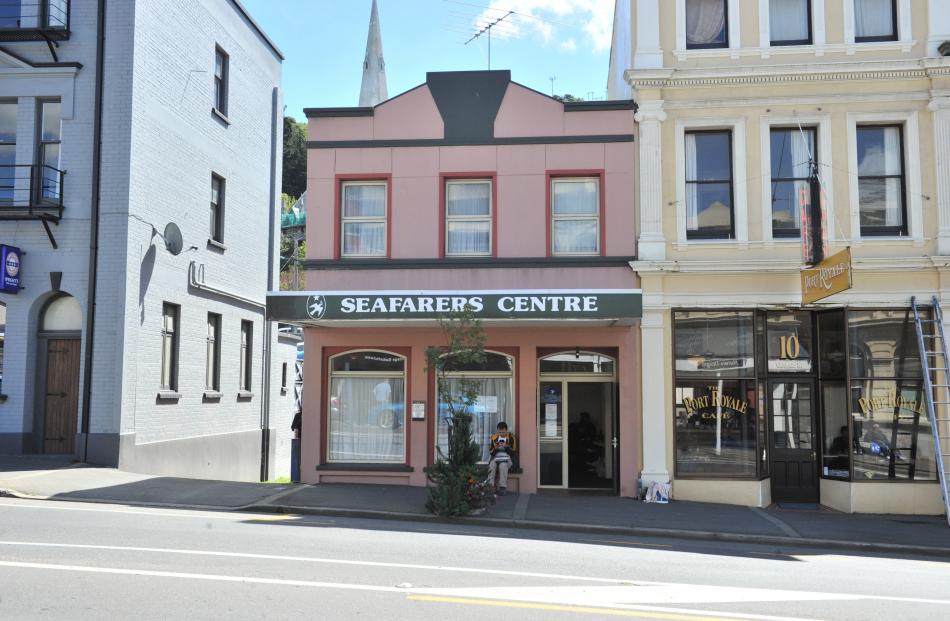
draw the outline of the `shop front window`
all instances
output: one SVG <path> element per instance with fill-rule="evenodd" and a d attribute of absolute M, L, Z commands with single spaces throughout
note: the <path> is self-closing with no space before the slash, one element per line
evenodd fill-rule
<path fill-rule="evenodd" d="M 756 443 L 756 419 L 754 382 L 739 380 L 724 380 L 700 382 L 682 382 L 678 380 L 676 390 L 676 407 L 677 473 L 690 475 L 753 477 L 756 473 L 757 454 Z"/>
<path fill-rule="evenodd" d="M 750 377 L 754 375 L 754 352 L 753 312 L 720 311 L 716 312 L 676 312 L 675 320 L 676 375 L 684 377 L 726 377 L 731 376 Z"/>
<path fill-rule="evenodd" d="M 394 354 L 378 351 L 359 351 L 340 355 L 331 359 L 328 407 L 328 462 L 383 463 L 405 463 L 405 359 Z"/>
<path fill-rule="evenodd" d="M 913 314 L 908 310 L 876 310 L 849 312 L 851 444 L 854 480 L 934 480 L 936 465 L 933 438 L 926 404 Z"/>
<path fill-rule="evenodd" d="M 505 421 L 511 431 L 515 430 L 513 399 L 513 367 L 512 360 L 509 356 L 488 352 L 484 363 L 445 370 L 449 394 L 458 394 L 462 389 L 462 381 L 467 380 L 476 384 L 477 396 L 469 411 L 472 416 L 473 438 L 480 448 L 480 461 L 487 462 L 489 455 L 489 440 L 499 422 Z M 445 456 L 448 452 L 448 440 L 450 411 L 443 393 L 439 393 L 436 441 L 437 450 Z"/>
<path fill-rule="evenodd" d="M 759 416 L 763 394 L 755 379 L 754 332 L 754 316 L 752 312 L 721 311 L 707 312 L 688 311 L 674 313 L 675 384 L 675 405 L 676 471 L 678 475 L 695 476 L 754 478 L 764 470 L 764 453 L 760 457 Z"/>
<path fill-rule="evenodd" d="M 810 373 L 812 369 L 812 335 L 811 314 L 807 312 L 778 312 L 768 314 L 767 329 L 768 370 L 771 373 Z"/>

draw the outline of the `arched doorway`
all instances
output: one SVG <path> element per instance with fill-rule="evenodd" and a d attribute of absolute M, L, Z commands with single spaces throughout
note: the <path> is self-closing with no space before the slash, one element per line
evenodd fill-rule
<path fill-rule="evenodd" d="M 61 294 L 48 301 L 40 314 L 38 340 L 37 407 L 37 421 L 40 433 L 36 434 L 36 452 L 51 454 L 72 454 L 75 450 L 75 439 L 77 428 L 81 350 L 80 341 L 82 322 L 82 309 L 77 300 L 68 294 Z"/>
<path fill-rule="evenodd" d="M 539 487 L 612 492 L 616 493 L 619 488 L 619 433 L 617 399 L 616 358 L 599 353 L 578 350 L 543 356 L 539 361 Z"/>

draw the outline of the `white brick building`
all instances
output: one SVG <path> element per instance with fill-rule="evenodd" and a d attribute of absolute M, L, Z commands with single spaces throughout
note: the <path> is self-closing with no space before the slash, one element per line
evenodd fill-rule
<path fill-rule="evenodd" d="M 264 322 L 264 292 L 276 288 L 282 102 L 280 53 L 236 0 L 17 0 L 0 8 L 0 243 L 22 250 L 21 291 L 0 294 L 6 313 L 0 429 L 0 453 L 66 453 L 87 461 L 141 472 L 250 480 L 288 473 L 294 346 Z M 179 227 L 183 241 L 179 254 L 168 251 L 162 233 L 171 221 Z M 97 127 L 101 132 L 101 150 L 95 149 Z"/>

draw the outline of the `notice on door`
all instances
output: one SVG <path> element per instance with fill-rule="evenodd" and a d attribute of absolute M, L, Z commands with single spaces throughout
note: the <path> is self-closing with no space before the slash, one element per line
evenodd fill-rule
<path fill-rule="evenodd" d="M 544 433 L 545 437 L 558 437 L 558 413 L 557 404 L 551 403 L 547 403 L 545 406 L 545 419 Z"/>

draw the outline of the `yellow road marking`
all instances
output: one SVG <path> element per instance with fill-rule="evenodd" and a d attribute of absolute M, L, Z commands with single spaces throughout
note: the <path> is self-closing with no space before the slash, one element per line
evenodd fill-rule
<path fill-rule="evenodd" d="M 608 540 L 587 540 L 588 542 L 635 546 L 659 547 L 668 548 L 674 547 L 670 544 L 658 544 L 630 541 Z"/>
<path fill-rule="evenodd" d="M 624 610 L 619 609 L 585 606 L 506 601 L 457 597 L 420 595 L 408 595 L 407 599 L 417 601 L 423 601 L 511 608 L 597 614 L 637 618 L 658 619 L 673 621 L 744 621 L 733 617 L 726 617 L 656 612 Z"/>
<path fill-rule="evenodd" d="M 296 514 L 277 514 L 270 516 L 265 516 L 253 517 L 248 521 L 278 521 L 295 520 L 300 519 L 300 516 Z"/>

